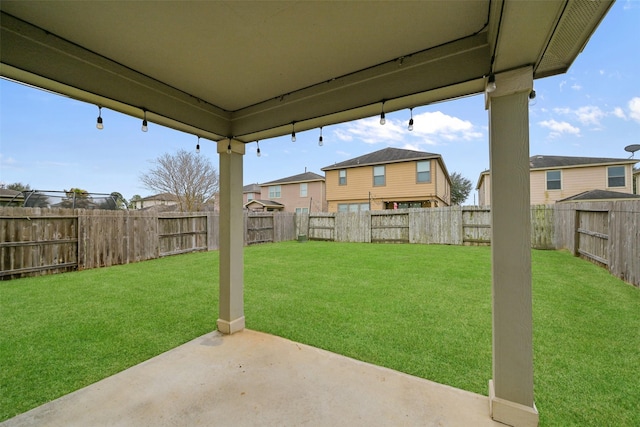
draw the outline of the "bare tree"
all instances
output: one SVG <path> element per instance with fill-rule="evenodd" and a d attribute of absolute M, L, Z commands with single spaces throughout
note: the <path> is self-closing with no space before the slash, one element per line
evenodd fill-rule
<path fill-rule="evenodd" d="M 177 198 L 180 211 L 192 212 L 201 210 L 206 203 L 210 203 L 214 195 L 218 190 L 218 175 L 216 169 L 203 157 L 195 153 L 180 149 L 175 155 L 165 153 L 152 162 L 156 166 L 148 172 L 141 175 L 140 179 L 146 188 L 159 193 L 168 193 L 173 195 Z"/>

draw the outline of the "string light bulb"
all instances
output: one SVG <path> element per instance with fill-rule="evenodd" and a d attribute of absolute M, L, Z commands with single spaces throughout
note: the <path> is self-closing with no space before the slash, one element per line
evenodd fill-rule
<path fill-rule="evenodd" d="M 385 101 L 383 99 L 382 104 L 382 110 L 380 116 L 380 125 L 385 125 L 386 121 L 384 109 L 384 105 Z"/>
<path fill-rule="evenodd" d="M 101 106 L 99 106 L 99 115 L 97 119 L 96 128 L 100 130 L 101 130 L 104 128 L 103 124 L 103 120 L 101 116 Z"/>
<path fill-rule="evenodd" d="M 198 136 L 198 139 L 196 147 L 196 153 L 200 153 L 200 146 L 199 142 L 200 140 L 200 136 Z"/>
<path fill-rule="evenodd" d="M 146 110 L 143 110 L 144 114 L 143 119 L 141 130 L 144 132 L 147 132 L 148 130 L 148 123 L 146 117 Z"/>
<path fill-rule="evenodd" d="M 488 78 L 488 82 L 486 87 L 486 91 L 487 93 L 491 93 L 495 91 L 497 87 L 496 85 L 495 76 L 494 74 L 490 74 Z"/>
<path fill-rule="evenodd" d="M 323 140 L 322 131 L 323 127 L 320 127 L 320 134 L 319 138 L 318 143 L 319 146 L 323 146 Z"/>
<path fill-rule="evenodd" d="M 411 107 L 410 112 L 410 119 L 408 125 L 408 129 L 409 131 L 413 131 L 414 127 L 414 120 L 412 114 L 413 107 L 412 109 Z"/>
<path fill-rule="evenodd" d="M 259 145 L 259 140 L 256 141 L 257 147 L 256 153 L 257 157 L 261 157 L 261 153 Z"/>
<path fill-rule="evenodd" d="M 292 122 L 292 129 L 291 140 L 292 142 L 296 142 L 295 124 L 295 123 L 296 122 Z"/>
<path fill-rule="evenodd" d="M 230 139 L 228 145 L 227 150 L 227 154 L 231 154 L 232 152 L 231 144 Z"/>

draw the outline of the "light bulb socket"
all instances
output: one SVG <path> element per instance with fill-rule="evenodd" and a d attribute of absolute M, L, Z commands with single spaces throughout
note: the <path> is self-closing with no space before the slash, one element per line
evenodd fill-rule
<path fill-rule="evenodd" d="M 486 87 L 486 91 L 487 93 L 491 93 L 495 91 L 497 87 L 496 84 L 495 74 L 490 74 L 488 78 L 488 82 Z"/>
<path fill-rule="evenodd" d="M 322 134 L 319 138 L 318 143 L 319 146 L 323 146 L 323 139 Z"/>
<path fill-rule="evenodd" d="M 232 152 L 231 145 L 229 142 L 227 149 L 227 154 L 231 154 Z"/>
<path fill-rule="evenodd" d="M 534 100 L 536 97 L 536 92 L 535 90 L 531 90 L 531 92 L 529 94 L 529 98 L 530 100 Z"/>
<path fill-rule="evenodd" d="M 198 143 L 196 146 L 196 153 L 200 153 L 200 146 Z"/>

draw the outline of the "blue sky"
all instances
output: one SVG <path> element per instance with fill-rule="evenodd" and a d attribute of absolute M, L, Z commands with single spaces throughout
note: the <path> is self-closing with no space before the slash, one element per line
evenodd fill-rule
<path fill-rule="evenodd" d="M 0 79 L 0 182 L 7 184 L 21 182 L 39 190 L 61 190 L 77 187 L 96 193 L 121 192 L 128 200 L 135 194 L 146 196 L 153 193 L 141 184 L 139 176 L 153 166 L 151 162 L 165 153 L 174 153 L 180 149 L 195 150 L 196 136 L 179 132 L 150 123 L 148 133 L 140 132 L 141 121 L 103 108 L 104 130 L 98 131 L 95 126 L 98 109 L 95 105 L 80 102 L 12 82 Z M 631 156 L 623 147 L 640 142 L 640 0 L 618 0 L 567 74 L 534 81 L 537 98 L 530 105 L 530 154 L 625 158 Z M 489 166 L 487 115 L 482 95 L 414 108 L 414 132 L 406 130 L 410 110 L 387 114 L 387 125 L 380 126 L 376 117 L 323 128 L 324 146 L 318 147 L 319 129 L 298 133 L 296 144 L 286 137 L 260 141 L 261 157 L 256 156 L 256 143 L 248 144 L 244 165 L 244 184 L 261 183 L 301 173 L 306 169 L 320 174 L 323 167 L 390 146 L 441 154 L 450 173 L 458 172 L 476 184 L 479 174 Z M 218 159 L 214 141 L 201 140 L 201 156 L 208 157 L 218 169 Z M 475 189 L 467 200 L 467 205 L 474 202 Z"/>

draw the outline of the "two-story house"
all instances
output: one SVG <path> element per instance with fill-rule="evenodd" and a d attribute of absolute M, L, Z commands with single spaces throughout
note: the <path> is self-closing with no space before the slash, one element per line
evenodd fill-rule
<path fill-rule="evenodd" d="M 259 184 L 256 183 L 243 186 L 243 205 L 245 205 L 253 200 L 261 198 L 261 189 Z"/>
<path fill-rule="evenodd" d="M 325 178 L 319 174 L 305 171 L 304 173 L 268 182 L 260 184 L 260 198 L 253 201 L 245 202 L 245 207 L 250 210 L 262 210 L 259 206 L 264 205 L 266 211 L 268 203 L 281 205 L 281 210 L 287 212 L 301 213 L 314 212 L 322 212 L 326 211 L 326 201 Z"/>
<path fill-rule="evenodd" d="M 395 148 L 384 149 L 322 168 L 325 173 L 327 188 L 327 203 L 329 212 L 355 212 L 365 210 L 441 207 L 450 205 L 451 181 L 442 157 L 438 154 Z"/>
<path fill-rule="evenodd" d="M 631 159 L 579 157 L 559 156 L 535 155 L 530 158 L 530 182 L 531 204 L 546 204 L 569 198 L 578 194 L 592 190 L 603 190 L 624 193 L 633 193 L 632 167 L 639 160 Z M 491 205 L 490 171 L 481 172 L 476 188 L 480 205 Z"/>

